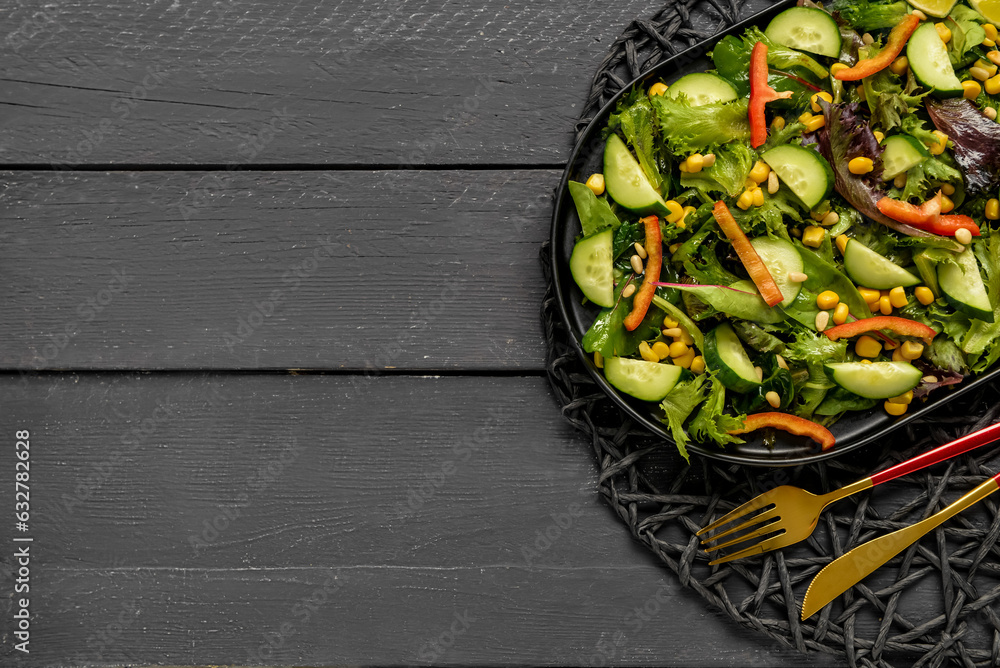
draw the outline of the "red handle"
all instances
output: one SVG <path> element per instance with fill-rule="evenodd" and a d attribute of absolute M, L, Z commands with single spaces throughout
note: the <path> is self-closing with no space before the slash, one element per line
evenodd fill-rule
<path fill-rule="evenodd" d="M 872 485 L 874 486 L 916 471 L 967 452 L 1000 439 L 1000 421 L 975 432 L 877 473 L 871 476 Z"/>

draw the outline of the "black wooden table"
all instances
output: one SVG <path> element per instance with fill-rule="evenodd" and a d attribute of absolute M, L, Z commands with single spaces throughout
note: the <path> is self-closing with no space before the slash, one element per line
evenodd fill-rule
<path fill-rule="evenodd" d="M 548 231 L 551 203 L 592 74 L 610 43 L 634 17 L 651 14 L 659 3 L 410 1 L 323 4 L 222 0 L 4 4 L 0 90 L 0 203 L 0 471 L 3 477 L 1 665 L 44 666 L 143 664 L 499 664 L 765 666 L 834 665 L 775 645 L 709 610 L 638 545 L 595 494 L 596 471 L 586 444 L 563 421 L 546 383 L 538 312 L 544 286 L 537 256 Z M 15 525 L 17 460 L 28 456 L 30 507 L 25 525 Z M 28 622 L 17 619 L 27 598 Z"/>

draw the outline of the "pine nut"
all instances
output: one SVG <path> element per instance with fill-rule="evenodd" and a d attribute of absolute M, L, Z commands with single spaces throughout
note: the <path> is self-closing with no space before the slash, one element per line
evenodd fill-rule
<path fill-rule="evenodd" d="M 703 167 L 706 168 L 710 167 L 715 164 L 716 160 L 716 154 L 712 153 L 707 154 L 703 155 Z"/>
<path fill-rule="evenodd" d="M 635 242 L 634 247 L 636 254 L 642 259 L 646 259 L 648 255 L 643 245 L 639 242 Z"/>
<path fill-rule="evenodd" d="M 785 360 L 780 354 L 776 354 L 776 360 L 779 367 L 783 369 L 788 370 L 789 368 Z"/>
<path fill-rule="evenodd" d="M 772 171 L 769 173 L 767 181 L 768 185 L 767 189 L 769 194 L 776 194 L 780 187 L 780 183 L 778 177 L 776 173 Z"/>
<path fill-rule="evenodd" d="M 682 335 L 682 331 L 678 326 L 673 328 L 669 328 L 662 331 L 664 337 L 673 338 L 680 338 Z"/>
<path fill-rule="evenodd" d="M 765 394 L 765 398 L 770 405 L 774 408 L 779 408 L 781 403 L 781 399 L 777 392 L 773 391 L 770 391 Z"/>
<path fill-rule="evenodd" d="M 631 266 L 635 274 L 639 275 L 643 273 L 643 265 L 641 259 L 638 255 L 633 255 L 630 260 Z"/>
<path fill-rule="evenodd" d="M 907 181 L 907 176 L 906 171 L 897 175 L 893 180 L 893 184 L 897 189 L 901 189 L 905 188 Z"/>
<path fill-rule="evenodd" d="M 839 222 L 839 214 L 834 211 L 830 211 L 821 221 L 821 225 L 829 227 L 834 225 Z"/>
<path fill-rule="evenodd" d="M 636 291 L 636 286 L 634 283 L 630 283 L 622 292 L 622 297 L 627 299 L 631 297 Z"/>
<path fill-rule="evenodd" d="M 862 35 L 862 40 L 865 45 L 870 45 L 874 43 L 874 39 L 871 34 L 866 32 Z"/>
<path fill-rule="evenodd" d="M 825 330 L 829 322 L 830 316 L 829 312 L 825 311 L 821 311 L 816 315 L 815 322 L 815 326 L 817 331 L 821 332 Z"/>
<path fill-rule="evenodd" d="M 972 236 L 971 231 L 965 228 L 959 228 L 955 233 L 955 240 L 964 245 L 970 244 L 972 240 Z"/>
<path fill-rule="evenodd" d="M 932 375 L 927 375 L 929 376 L 924 376 L 921 380 L 926 383 L 931 384 L 939 382 L 937 377 Z"/>
<path fill-rule="evenodd" d="M 797 283 L 802 283 L 808 280 L 808 275 L 804 273 L 800 272 L 789 272 L 788 276 L 788 280 Z"/>
<path fill-rule="evenodd" d="M 983 112 L 985 116 L 991 120 L 997 120 L 998 113 L 996 109 L 992 107 L 987 107 Z"/>
<path fill-rule="evenodd" d="M 755 371 L 757 375 L 759 381 L 763 381 L 763 371 L 761 367 L 759 366 L 755 366 Z"/>
<path fill-rule="evenodd" d="M 916 16 L 922 21 L 927 20 L 927 15 L 923 12 L 921 10 L 915 9 L 911 13 Z"/>

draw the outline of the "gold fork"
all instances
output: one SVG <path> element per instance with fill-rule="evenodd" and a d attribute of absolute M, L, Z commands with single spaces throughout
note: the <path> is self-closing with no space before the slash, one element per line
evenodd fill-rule
<path fill-rule="evenodd" d="M 795 486 L 783 485 L 763 493 L 700 530 L 697 535 L 701 536 L 735 522 L 739 523 L 701 541 L 706 552 L 710 553 L 752 541 L 749 545 L 711 561 L 710 566 L 789 546 L 809 537 L 817 525 L 820 514 L 827 505 L 863 490 L 916 471 L 993 442 L 1000 439 L 1000 422 L 998 422 L 861 480 L 824 495 L 815 495 Z M 731 537 L 726 542 L 718 543 L 723 537 Z"/>

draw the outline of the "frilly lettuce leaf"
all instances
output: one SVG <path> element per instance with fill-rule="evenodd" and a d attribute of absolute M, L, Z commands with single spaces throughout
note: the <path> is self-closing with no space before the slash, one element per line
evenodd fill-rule
<path fill-rule="evenodd" d="M 739 195 L 745 187 L 745 182 L 754 164 L 754 156 L 747 144 L 734 142 L 720 147 L 715 152 L 716 159 L 713 165 L 696 173 L 681 173 L 680 182 L 683 188 L 696 188 L 705 192 L 722 192 L 732 197 Z"/>
<path fill-rule="evenodd" d="M 664 140 L 673 153 L 680 155 L 703 152 L 734 140 L 743 140 L 749 138 L 750 132 L 748 117 L 748 99 L 740 99 L 725 103 L 713 103 L 696 106 L 692 106 L 683 95 L 675 99 L 660 95 L 651 99 L 658 116 L 662 135 Z"/>
<path fill-rule="evenodd" d="M 686 446 L 690 439 L 684 428 L 684 424 L 697 406 L 703 402 L 711 390 L 706 384 L 709 378 L 708 374 L 697 375 L 691 380 L 679 382 L 661 403 L 661 408 L 664 412 L 664 419 L 670 431 L 679 452 L 686 460 L 690 461 Z"/>

